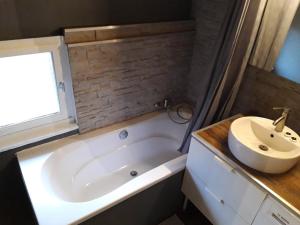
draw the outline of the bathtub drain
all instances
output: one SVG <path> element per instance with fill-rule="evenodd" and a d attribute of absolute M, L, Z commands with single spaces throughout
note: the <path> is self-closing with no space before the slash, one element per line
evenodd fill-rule
<path fill-rule="evenodd" d="M 126 130 L 122 130 L 119 134 L 119 138 L 122 140 L 126 139 L 128 136 L 128 131 Z"/>
<path fill-rule="evenodd" d="M 138 175 L 138 172 L 134 170 L 130 172 L 130 174 L 133 178 L 134 177 Z"/>
<path fill-rule="evenodd" d="M 262 145 L 262 144 L 258 146 L 260 150 L 264 151 L 268 151 L 269 150 L 268 146 L 264 145 Z"/>

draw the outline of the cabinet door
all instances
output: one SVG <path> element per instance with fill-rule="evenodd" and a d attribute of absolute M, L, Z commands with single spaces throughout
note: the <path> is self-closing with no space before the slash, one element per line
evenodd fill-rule
<path fill-rule="evenodd" d="M 244 219 L 249 223 L 252 223 L 258 211 L 266 196 L 266 193 L 261 190 L 255 185 L 248 180 L 242 175 L 224 161 L 217 156 L 214 156 L 212 163 L 214 169 L 210 173 L 210 179 L 207 185 L 214 193 L 218 193 L 221 198 L 231 207 Z"/>
<path fill-rule="evenodd" d="M 250 225 L 246 221 L 241 218 L 228 204 L 215 193 L 211 190 L 194 174 L 187 170 L 185 173 L 184 179 L 183 186 L 182 190 L 186 195 L 208 219 L 215 225 Z"/>
<path fill-rule="evenodd" d="M 254 221 L 253 225 L 300 225 L 300 219 L 290 212 L 283 206 L 272 198 L 268 197 L 263 204 L 263 205 Z"/>
<path fill-rule="evenodd" d="M 235 211 L 248 223 L 252 223 L 266 195 L 266 194 L 255 185 L 250 182 L 226 162 L 214 154 L 202 144 L 196 140 L 192 139 L 188 156 L 186 170 L 197 176 L 210 190 L 221 198 L 229 206 Z"/>

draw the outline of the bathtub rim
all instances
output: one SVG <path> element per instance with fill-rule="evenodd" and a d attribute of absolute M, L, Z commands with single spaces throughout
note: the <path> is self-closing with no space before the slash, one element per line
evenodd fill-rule
<path fill-rule="evenodd" d="M 20 165 L 22 176 L 23 174 L 23 180 L 26 185 L 27 192 L 30 198 L 31 204 L 34 210 L 35 215 L 39 224 L 43 225 L 62 224 L 78 224 L 85 221 L 94 216 L 120 203 L 141 192 L 178 173 L 184 170 L 186 163 L 187 155 L 183 153 L 183 155 L 167 162 L 147 172 L 133 180 L 123 185 L 104 196 L 95 199 L 90 201 L 74 203 L 75 202 L 68 202 L 49 194 L 46 189 L 42 189 L 41 195 L 47 195 L 46 201 L 41 201 L 39 196 L 32 198 L 35 194 L 34 191 L 28 189 L 28 180 L 25 178 L 28 177 L 28 172 L 22 170 L 22 165 Z M 40 187 L 44 184 L 39 180 L 37 187 Z M 111 200 L 106 202 L 103 197 Z M 82 208 L 85 208 L 85 211 L 81 211 Z M 61 205 L 58 209 L 57 204 Z M 48 205 L 53 205 L 52 207 Z"/>

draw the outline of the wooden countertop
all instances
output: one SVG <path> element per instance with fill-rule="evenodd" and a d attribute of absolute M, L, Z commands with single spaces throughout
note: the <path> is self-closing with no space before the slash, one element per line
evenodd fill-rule
<path fill-rule="evenodd" d="M 242 171 L 258 184 L 266 190 L 272 195 L 300 216 L 299 211 L 300 213 L 300 162 L 294 167 L 285 173 L 275 175 L 263 173 L 259 172 L 244 165 L 236 159 L 230 151 L 227 143 L 228 133 L 231 123 L 240 116 L 236 116 L 225 120 L 196 132 L 192 135 L 208 147 L 213 147 L 212 151 L 223 158 L 226 161 L 230 160 L 243 170 Z"/>

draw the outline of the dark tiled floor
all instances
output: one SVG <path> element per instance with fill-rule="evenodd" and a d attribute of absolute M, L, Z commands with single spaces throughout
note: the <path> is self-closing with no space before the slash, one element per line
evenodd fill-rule
<path fill-rule="evenodd" d="M 158 225 L 184 225 L 182 221 L 179 219 L 177 215 L 174 215 L 170 217 Z"/>
<path fill-rule="evenodd" d="M 185 211 L 181 211 L 177 213 L 177 215 L 184 224 L 185 225 L 212 225 L 206 217 L 191 203 L 189 202 Z"/>
<path fill-rule="evenodd" d="M 206 218 L 193 204 L 189 202 L 185 211 L 181 211 L 167 219 L 158 225 L 212 225 Z"/>

